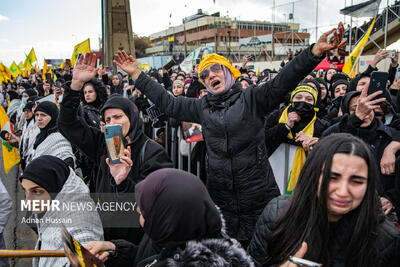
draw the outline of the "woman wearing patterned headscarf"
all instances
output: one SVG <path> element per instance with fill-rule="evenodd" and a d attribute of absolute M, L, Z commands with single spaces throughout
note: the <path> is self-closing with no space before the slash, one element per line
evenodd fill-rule
<path fill-rule="evenodd" d="M 294 89 L 299 82 L 318 65 L 324 57 L 326 52 L 336 47 L 342 39 L 343 25 L 339 24 L 340 35 L 335 28 L 324 34 L 317 43 L 306 50 L 294 59 L 272 80 L 262 85 L 253 87 L 249 90 L 243 91 L 240 84 L 234 82 L 240 75 L 240 71 L 233 67 L 227 59 L 217 54 L 206 55 L 200 63 L 198 72 L 200 80 L 204 83 L 210 94 L 200 99 L 195 99 L 180 97 L 176 98 L 170 94 L 161 86 L 153 81 L 140 71 L 138 62 L 123 51 L 118 52 L 115 63 L 123 70 L 136 80 L 136 85 L 164 114 L 182 121 L 192 122 L 201 124 L 204 138 L 207 146 L 207 186 L 212 198 L 220 208 L 227 222 L 228 234 L 237 239 L 246 246 L 251 238 L 257 218 L 267 203 L 275 196 L 280 195 L 268 162 L 264 136 L 264 118 L 267 113 L 275 109 L 284 99 L 286 94 Z M 333 42 L 328 42 L 327 38 L 330 33 L 334 33 Z"/>

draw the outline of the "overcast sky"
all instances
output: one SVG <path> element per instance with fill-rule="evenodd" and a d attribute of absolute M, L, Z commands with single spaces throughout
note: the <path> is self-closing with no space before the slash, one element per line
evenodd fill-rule
<path fill-rule="evenodd" d="M 9 66 L 14 59 L 17 64 L 25 59 L 25 55 L 34 47 L 39 63 L 39 67 L 43 67 L 43 58 L 71 58 L 74 45 L 89 37 L 91 41 L 91 49 L 99 49 L 99 39 L 101 35 L 101 0 L 10 0 L 1 2 L 0 9 L 0 61 Z M 214 0 L 191 1 L 187 0 L 130 0 L 133 31 L 140 36 L 147 36 L 155 32 L 166 29 L 170 25 L 175 26 L 181 24 L 183 17 L 195 14 L 199 8 L 210 13 L 219 11 L 222 16 L 228 15 L 243 20 L 267 20 L 271 21 L 273 0 Z M 330 29 L 345 19 L 348 24 L 350 19 L 339 14 L 339 10 L 345 7 L 345 2 L 349 5 L 351 0 L 318 0 L 318 36 Z M 295 0 L 294 7 L 294 23 L 300 23 L 301 29 L 306 29 L 311 35 L 311 42 L 315 41 L 316 11 L 317 0 Z M 291 0 L 275 0 L 276 5 L 275 22 L 282 22 L 287 21 L 289 13 L 293 13 Z M 386 1 L 382 1 L 381 8 L 386 5 Z M 364 0 L 353 0 L 355 4 Z M 361 25 L 363 20 L 358 21 Z"/>

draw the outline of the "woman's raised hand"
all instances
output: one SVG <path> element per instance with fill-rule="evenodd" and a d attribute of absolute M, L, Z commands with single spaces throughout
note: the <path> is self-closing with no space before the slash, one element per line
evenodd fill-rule
<path fill-rule="evenodd" d="M 366 116 L 367 116 L 375 109 L 380 107 L 379 103 L 383 102 L 387 99 L 385 98 L 381 98 L 375 99 L 375 98 L 383 93 L 382 91 L 378 91 L 368 95 L 368 88 L 364 88 L 361 93 L 361 96 L 359 97 L 355 114 L 359 119 L 364 120 Z"/>
<path fill-rule="evenodd" d="M 130 55 L 129 57 L 127 54 L 124 50 L 119 50 L 115 55 L 116 60 L 113 60 L 114 63 L 124 71 L 130 75 L 135 81 L 141 73 L 138 62 Z"/>
<path fill-rule="evenodd" d="M 344 34 L 344 27 L 342 22 L 338 23 L 338 27 L 331 30 L 323 34 L 319 39 L 312 49 L 313 54 L 317 56 L 322 56 L 324 53 L 337 48 L 338 46 L 342 41 Z M 329 37 L 332 36 L 332 39 Z"/>
<path fill-rule="evenodd" d="M 94 78 L 99 69 L 100 68 L 95 68 L 96 60 L 96 54 L 91 52 L 84 54 L 80 55 L 74 67 L 73 74 L 73 76 L 71 84 L 71 89 L 74 90 L 78 91 L 82 89 L 84 83 Z"/>

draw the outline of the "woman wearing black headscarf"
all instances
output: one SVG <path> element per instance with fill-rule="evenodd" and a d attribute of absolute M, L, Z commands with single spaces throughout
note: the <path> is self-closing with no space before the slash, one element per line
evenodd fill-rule
<path fill-rule="evenodd" d="M 202 182 L 192 174 L 177 169 L 162 169 L 152 173 L 143 181 L 137 184 L 135 189 L 136 199 L 140 216 L 140 222 L 146 234 L 138 247 L 123 240 L 114 240 L 110 242 L 90 242 L 86 247 L 94 254 L 107 249 L 115 250 L 116 258 L 111 258 L 106 262 L 106 266 L 146 266 L 150 264 L 156 266 L 253 266 L 252 262 L 236 240 L 231 239 L 224 233 L 224 225 L 219 211 L 215 205 Z M 97 256 L 104 261 L 109 256 L 108 252 Z"/>
<path fill-rule="evenodd" d="M 21 160 L 21 165 L 22 169 L 24 169 L 26 164 L 27 153 L 29 150 L 29 146 L 33 146 L 31 138 L 36 135 L 39 131 L 39 129 L 36 124 L 35 121 L 34 117 L 33 110 L 35 106 L 34 102 L 28 102 L 23 109 L 25 121 L 23 126 L 22 128 L 22 132 L 19 145 L 19 153 Z"/>
<path fill-rule="evenodd" d="M 68 83 L 63 100 L 60 106 L 60 116 L 58 122 L 59 128 L 63 135 L 75 145 L 92 160 L 99 164 L 96 177 L 93 182 L 93 188 L 96 193 L 114 193 L 114 198 L 119 199 L 118 193 L 133 193 L 135 185 L 142 180 L 150 173 L 158 169 L 172 167 L 172 163 L 165 151 L 161 146 L 147 137 L 143 132 L 143 123 L 139 116 L 139 112 L 134 103 L 120 95 L 116 94 L 110 96 L 104 105 L 101 111 L 106 125 L 112 125 L 117 124 L 121 125 L 122 129 L 124 149 L 123 163 L 119 164 L 110 164 L 107 160 L 108 154 L 104 135 L 99 128 L 90 127 L 76 116 L 80 100 L 80 90 L 83 86 L 83 82 L 78 90 L 70 90 Z M 137 228 L 115 228 L 105 229 L 105 235 L 106 239 L 115 239 L 124 238 L 132 242 L 138 243 L 142 237 L 137 233 Z M 93 73 L 84 79 L 90 80 L 97 73 L 93 67 Z M 74 72 L 74 80 L 79 75 Z"/>
<path fill-rule="evenodd" d="M 14 123 L 15 123 L 16 119 L 16 115 L 19 107 L 21 105 L 21 101 L 19 96 L 17 92 L 11 90 L 7 92 L 8 98 L 8 99 L 10 102 L 9 106 L 7 110 L 7 115 L 11 122 Z"/>
<path fill-rule="evenodd" d="M 123 79 L 121 75 L 119 74 L 115 74 L 112 79 L 110 91 L 111 93 L 111 95 L 116 93 L 122 95 L 123 95 Z"/>
<path fill-rule="evenodd" d="M 92 79 L 85 84 L 82 91 L 81 104 L 79 111 L 79 115 L 85 120 L 88 125 L 93 127 L 100 128 L 101 115 L 100 111 L 107 99 L 107 94 L 106 89 L 103 83 L 97 79 Z"/>
<path fill-rule="evenodd" d="M 107 99 L 107 92 L 105 87 L 103 83 L 98 79 L 94 78 L 87 82 L 83 87 L 81 99 L 81 104 L 79 107 L 78 114 L 82 120 L 90 126 L 100 129 L 101 119 L 101 113 L 100 111 Z M 83 177 L 85 181 L 90 187 L 93 192 L 93 180 L 96 174 L 98 167 L 98 163 L 95 162 L 87 157 L 85 154 L 74 147 L 75 154 L 77 158 L 77 167 L 81 169 Z"/>
<path fill-rule="evenodd" d="M 93 201 L 90 197 L 88 189 L 83 182 L 65 162 L 53 156 L 45 155 L 34 159 L 26 168 L 20 178 L 21 185 L 25 191 L 26 201 L 42 200 L 47 201 L 53 200 L 58 201 L 60 210 L 43 207 L 40 211 L 32 210 L 33 216 L 38 232 L 38 240 L 36 244 L 36 249 L 43 250 L 61 250 L 64 248 L 59 226 L 63 226 L 59 223 L 64 221 L 63 225 L 67 228 L 68 232 L 82 244 L 85 244 L 94 239 L 103 239 L 103 232 L 100 218 L 97 211 L 75 211 L 63 208 L 70 203 L 76 204 L 80 203 L 95 205 Z M 69 263 L 67 258 L 33 258 L 33 267 L 59 266 L 65 266 Z"/>
<path fill-rule="evenodd" d="M 57 123 L 58 115 L 58 110 L 57 105 L 49 101 L 43 101 L 38 104 L 35 110 L 35 119 L 36 123 L 40 129 L 40 131 L 34 140 L 33 146 L 32 150 L 27 152 L 27 164 L 34 159 L 40 156 L 45 155 L 51 155 L 59 158 L 65 161 L 70 167 L 74 168 L 75 164 L 75 157 L 72 151 L 71 145 L 67 139 L 58 131 Z"/>

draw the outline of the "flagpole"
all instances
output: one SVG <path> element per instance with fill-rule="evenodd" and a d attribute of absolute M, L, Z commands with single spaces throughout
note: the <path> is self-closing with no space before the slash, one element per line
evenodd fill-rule
<path fill-rule="evenodd" d="M 386 14 L 385 19 L 385 26 L 384 41 L 384 49 L 386 49 L 387 45 L 387 35 L 388 25 L 388 21 L 389 5 L 389 0 L 387 0 Z"/>

